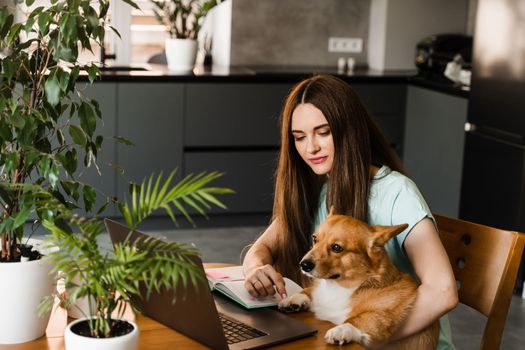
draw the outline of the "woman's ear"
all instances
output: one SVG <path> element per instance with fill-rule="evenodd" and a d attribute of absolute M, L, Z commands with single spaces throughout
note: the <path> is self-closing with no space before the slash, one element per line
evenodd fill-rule
<path fill-rule="evenodd" d="M 333 204 L 330 208 L 330 210 L 328 216 L 329 217 L 335 215 L 335 207 Z"/>

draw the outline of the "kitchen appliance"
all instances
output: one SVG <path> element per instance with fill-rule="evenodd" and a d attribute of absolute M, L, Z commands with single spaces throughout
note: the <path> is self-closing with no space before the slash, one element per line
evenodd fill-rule
<path fill-rule="evenodd" d="M 472 37 L 464 34 L 440 34 L 427 37 L 420 41 L 416 46 L 415 64 L 421 75 L 433 75 L 437 77 L 442 77 L 447 63 L 453 60 L 456 55 L 460 54 L 463 60 L 462 64 L 464 69 L 470 69 L 471 65 L 472 47 Z"/>
<path fill-rule="evenodd" d="M 479 223 L 500 228 L 525 232 L 525 58 L 522 47 L 515 43 L 516 38 L 525 37 L 525 7 L 522 0 L 480 0 L 478 4 L 477 22 L 474 37 L 471 91 L 469 101 L 464 154 L 460 208 L 460 218 Z M 520 293 L 525 275 L 524 264 L 522 260 L 515 291 Z"/>

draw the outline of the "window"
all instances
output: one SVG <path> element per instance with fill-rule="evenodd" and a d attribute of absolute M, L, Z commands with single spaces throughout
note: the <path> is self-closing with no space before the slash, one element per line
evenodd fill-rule
<path fill-rule="evenodd" d="M 110 0 L 110 9 L 108 13 L 108 24 L 116 28 L 122 37 L 120 38 L 107 27 L 105 45 L 107 54 L 116 54 L 116 59 L 105 62 L 114 65 L 126 65 L 132 63 L 145 63 L 153 55 L 163 52 L 164 48 L 164 41 L 168 34 L 163 25 L 158 23 L 152 10 L 152 5 L 149 0 L 135 0 L 136 4 L 139 6 L 140 10 L 135 9 L 121 0 Z M 100 47 L 93 42 L 93 53 L 87 51 L 80 54 L 79 61 L 82 62 L 100 61 Z M 28 11 L 25 5 L 21 5 L 17 7 L 17 20 L 22 21 Z M 50 0 L 37 0 L 30 8 L 35 8 L 39 6 L 50 6 Z"/>

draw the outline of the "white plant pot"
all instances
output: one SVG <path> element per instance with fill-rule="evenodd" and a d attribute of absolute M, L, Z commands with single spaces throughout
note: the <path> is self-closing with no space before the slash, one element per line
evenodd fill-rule
<path fill-rule="evenodd" d="M 54 289 L 54 280 L 52 275 L 50 274 L 52 266 L 46 258 L 26 262 L 0 263 L 0 344 L 11 344 L 27 342 L 38 338 L 44 335 L 49 319 L 50 313 L 40 317 L 38 315 L 38 305 L 45 296 L 51 295 Z"/>
<path fill-rule="evenodd" d="M 166 57 L 168 65 L 169 70 L 173 72 L 188 72 L 192 70 L 194 66 L 197 52 L 197 41 L 189 39 L 179 39 L 167 38 L 165 41 L 165 45 Z"/>
<path fill-rule="evenodd" d="M 131 321 L 127 321 L 134 326 L 133 331 L 125 335 L 111 338 L 94 338 L 81 336 L 71 331 L 72 326 L 78 323 L 86 320 L 86 318 L 79 319 L 69 324 L 65 329 L 64 336 L 65 346 L 66 350 L 91 350 L 95 349 L 100 350 L 134 350 L 138 349 L 139 330 L 137 324 Z"/>

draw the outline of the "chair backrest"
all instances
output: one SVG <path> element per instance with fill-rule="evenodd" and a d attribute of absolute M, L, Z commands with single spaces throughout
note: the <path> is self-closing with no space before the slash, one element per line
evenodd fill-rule
<path fill-rule="evenodd" d="M 488 317 L 482 339 L 481 349 L 499 349 L 502 335 L 525 243 L 525 236 L 519 233 L 499 229 L 438 215 L 434 215 L 437 222 L 440 237 L 450 260 L 458 286 L 459 301 L 463 304 L 470 306 Z"/>

